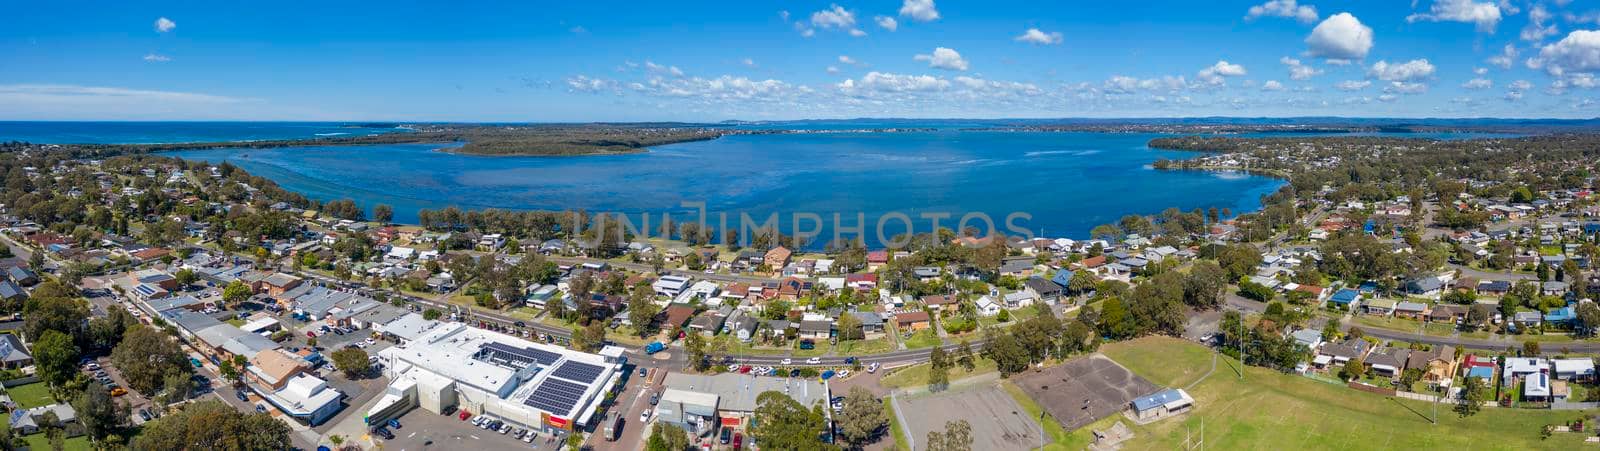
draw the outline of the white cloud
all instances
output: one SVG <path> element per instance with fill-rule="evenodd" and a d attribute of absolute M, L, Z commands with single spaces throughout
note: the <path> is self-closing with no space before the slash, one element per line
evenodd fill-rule
<path fill-rule="evenodd" d="M 1398 99 L 1397 95 L 1389 94 L 1383 94 L 1377 97 L 1378 100 L 1384 102 L 1391 102 Z"/>
<path fill-rule="evenodd" d="M 169 32 L 176 28 L 176 23 L 173 21 L 165 17 L 159 17 L 154 23 L 154 27 L 156 31 L 163 33 Z"/>
<path fill-rule="evenodd" d="M 149 53 L 142 58 L 145 62 L 167 62 L 171 61 L 171 58 L 167 56 L 153 53 Z"/>
<path fill-rule="evenodd" d="M 1314 67 L 1302 64 L 1300 60 L 1285 56 L 1280 58 L 1279 62 L 1288 68 L 1291 80 L 1307 80 L 1323 73 L 1323 71 Z"/>
<path fill-rule="evenodd" d="M 780 10 L 779 15 L 782 21 L 787 22 L 790 20 L 790 12 L 786 10 Z"/>
<path fill-rule="evenodd" d="M 1480 76 L 1485 75 L 1489 72 L 1487 68 L 1478 67 L 1473 69 L 1473 73 Z"/>
<path fill-rule="evenodd" d="M 1522 92 L 1516 91 L 1509 91 L 1505 94 L 1504 99 L 1511 102 L 1514 102 L 1522 100 L 1524 96 Z"/>
<path fill-rule="evenodd" d="M 936 20 L 941 17 L 936 8 L 933 0 L 904 0 L 903 4 L 899 11 L 899 15 L 903 17 L 908 17 L 919 22 L 928 22 Z"/>
<path fill-rule="evenodd" d="M 1414 81 L 1426 79 L 1432 76 L 1436 68 L 1426 59 L 1416 59 L 1404 63 L 1392 64 L 1385 61 L 1380 61 L 1372 65 L 1368 71 L 1368 76 L 1386 81 Z"/>
<path fill-rule="evenodd" d="M 686 74 L 682 70 L 675 66 L 661 65 L 647 60 L 644 62 L 646 69 L 654 73 L 670 75 L 676 77 L 682 77 Z"/>
<path fill-rule="evenodd" d="M 1372 81 L 1360 80 L 1347 80 L 1339 82 L 1335 86 L 1336 88 L 1343 91 L 1356 91 L 1364 89 L 1372 84 Z"/>
<path fill-rule="evenodd" d="M 574 34 L 585 34 L 589 31 L 585 27 L 581 26 L 574 26 L 570 28 L 569 27 L 569 31 Z"/>
<path fill-rule="evenodd" d="M 1386 93 L 1416 94 L 1425 93 L 1428 89 L 1428 85 L 1420 82 L 1412 82 L 1392 81 L 1382 90 Z"/>
<path fill-rule="evenodd" d="M 836 4 L 830 4 L 830 8 L 814 12 L 810 17 L 810 26 L 820 29 L 835 29 L 847 32 L 853 36 L 864 36 L 865 32 L 856 28 L 856 18 L 854 12 Z M 814 33 L 813 28 L 805 27 L 803 24 L 796 22 L 797 29 L 801 29 L 803 35 L 809 37 Z"/>
<path fill-rule="evenodd" d="M 1528 60 L 1529 68 L 1542 68 L 1552 75 L 1561 76 L 1567 73 L 1590 73 L 1600 70 L 1600 31 L 1577 30 L 1555 43 L 1543 46 L 1539 51 L 1539 55 Z"/>
<path fill-rule="evenodd" d="M 1526 80 L 1515 80 L 1507 85 L 1508 89 L 1519 91 L 1525 91 L 1530 89 L 1533 87 L 1532 83 Z"/>
<path fill-rule="evenodd" d="M 839 68 L 835 66 L 827 66 L 825 70 L 828 74 L 837 74 L 841 72 Z"/>
<path fill-rule="evenodd" d="M 1244 19 L 1248 21 L 1261 17 L 1272 17 L 1293 18 L 1301 23 L 1308 24 L 1315 22 L 1319 17 L 1315 7 L 1307 5 L 1297 5 L 1296 0 L 1269 0 L 1265 4 L 1250 7 Z"/>
<path fill-rule="evenodd" d="M 1197 79 L 1211 86 L 1218 86 L 1225 83 L 1224 78 L 1229 77 L 1243 76 L 1247 74 L 1246 69 L 1241 65 L 1229 63 L 1224 60 L 1220 60 L 1211 66 L 1201 70 L 1197 73 Z"/>
<path fill-rule="evenodd" d="M 610 80 L 589 77 L 585 75 L 579 74 L 568 78 L 565 80 L 570 92 L 595 93 L 605 91 L 614 91 L 617 87 L 617 82 Z"/>
<path fill-rule="evenodd" d="M 1485 62 L 1503 69 L 1510 69 L 1519 52 L 1513 44 L 1506 44 L 1501 54 L 1488 58 Z"/>
<path fill-rule="evenodd" d="M 1102 89 L 1108 92 L 1118 94 L 1126 94 L 1141 91 L 1149 91 L 1175 93 L 1188 87 L 1188 82 L 1183 76 L 1168 76 L 1160 78 L 1144 79 L 1120 75 L 1115 75 L 1102 83 Z"/>
<path fill-rule="evenodd" d="M 884 16 L 875 16 L 874 19 L 878 26 L 891 32 L 897 31 L 898 23 L 896 19 L 892 17 Z"/>
<path fill-rule="evenodd" d="M 864 66 L 866 64 L 847 55 L 840 55 L 837 59 L 838 62 L 843 64 L 855 66 Z"/>
<path fill-rule="evenodd" d="M 1553 23 L 1546 23 L 1553 18 L 1553 14 L 1548 11 L 1543 4 L 1536 4 L 1529 12 L 1529 23 L 1520 31 L 1520 38 L 1525 41 L 1538 42 L 1548 37 L 1558 33 L 1558 27 Z"/>
<path fill-rule="evenodd" d="M 756 67 L 757 65 L 755 61 L 751 58 L 745 58 L 741 60 L 741 64 L 748 67 Z"/>
<path fill-rule="evenodd" d="M 1044 32 L 1036 28 L 1030 28 L 1024 33 L 1014 38 L 1014 41 L 1031 43 L 1041 45 L 1047 45 L 1060 44 L 1063 40 L 1063 35 L 1059 32 Z"/>
<path fill-rule="evenodd" d="M 1342 12 L 1329 17 L 1316 26 L 1305 41 L 1309 48 L 1309 55 L 1330 60 L 1356 60 L 1365 58 L 1373 45 L 1373 32 L 1371 28 L 1364 25 L 1354 16 L 1346 12 Z"/>
<path fill-rule="evenodd" d="M 1275 80 L 1269 80 L 1262 85 L 1261 90 L 1264 91 L 1282 91 L 1286 88 L 1279 82 Z"/>
<path fill-rule="evenodd" d="M 1485 2 L 1480 3 L 1469 0 L 1435 0 L 1428 13 L 1412 14 L 1406 18 L 1408 22 L 1426 21 L 1441 22 L 1445 21 L 1454 22 L 1472 23 L 1476 25 L 1477 31 L 1492 33 L 1501 19 L 1501 12 L 1499 7 L 1492 3 Z"/>
<path fill-rule="evenodd" d="M 324 116 L 318 113 L 280 110 L 273 110 L 271 104 L 260 99 L 233 97 L 209 94 L 111 87 L 49 84 L 0 85 L 0 118 L 11 120 L 181 120 L 243 118 L 283 118 L 309 115 Z"/>
<path fill-rule="evenodd" d="M 1471 89 L 1475 90 L 1480 89 L 1488 89 L 1493 87 L 1493 81 L 1483 78 L 1474 78 L 1462 84 L 1461 87 L 1465 89 Z"/>
<path fill-rule="evenodd" d="M 930 54 L 919 54 L 914 56 L 914 60 L 919 61 L 927 61 L 930 67 L 948 70 L 964 71 L 968 69 L 969 63 L 956 51 L 952 49 L 944 47 L 938 47 Z"/>
<path fill-rule="evenodd" d="M 921 91 L 937 91 L 946 89 L 950 87 L 950 81 L 929 75 L 901 75 L 873 71 L 865 75 L 858 81 L 854 79 L 848 79 L 835 86 L 847 94 L 857 94 L 863 91 L 898 92 Z"/>

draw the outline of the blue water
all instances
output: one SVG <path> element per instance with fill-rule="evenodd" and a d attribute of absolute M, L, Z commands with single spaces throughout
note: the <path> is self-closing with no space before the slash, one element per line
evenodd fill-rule
<path fill-rule="evenodd" d="M 408 131 L 395 128 L 365 128 L 347 127 L 348 123 L 313 122 L 54 122 L 0 121 L 0 142 L 17 141 L 54 144 L 80 144 L 222 142 L 291 139 L 309 139 L 322 137 L 355 136 Z"/>
<path fill-rule="evenodd" d="M 572 210 L 599 212 L 684 212 L 682 201 L 704 201 L 711 212 L 727 212 L 734 226 L 742 212 L 760 220 L 775 212 L 787 230 L 794 212 L 811 212 L 825 219 L 824 237 L 832 237 L 832 213 L 841 213 L 844 227 L 857 226 L 856 212 L 866 214 L 868 242 L 875 242 L 876 222 L 888 212 L 904 212 L 921 232 L 930 228 L 921 213 L 950 213 L 940 224 L 950 228 L 966 212 L 985 212 L 1004 230 L 1004 218 L 1015 211 L 1032 215 L 1016 224 L 1038 235 L 1082 237 L 1093 227 L 1131 213 L 1152 214 L 1172 206 L 1185 210 L 1223 206 L 1241 212 L 1259 208 L 1259 198 L 1284 184 L 1280 180 L 1237 173 L 1153 170 L 1148 165 L 1159 158 L 1187 158 L 1192 153 L 1152 150 L 1144 144 L 1157 134 L 939 131 L 909 133 L 839 133 L 738 136 L 658 147 L 647 153 L 611 156 L 559 157 L 498 157 L 461 155 L 437 151 L 440 145 L 396 145 L 262 149 L 224 149 L 174 152 L 169 155 L 215 163 L 226 161 L 320 201 L 351 198 L 367 209 L 378 203 L 393 205 L 399 222 L 415 222 L 417 209 L 441 207 Z M 888 221 L 885 234 L 891 236 L 904 230 L 902 222 Z"/>

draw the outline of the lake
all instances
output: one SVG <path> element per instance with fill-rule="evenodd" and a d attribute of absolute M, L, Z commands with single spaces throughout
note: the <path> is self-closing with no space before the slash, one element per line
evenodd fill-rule
<path fill-rule="evenodd" d="M 394 206 L 397 222 L 415 222 L 417 209 L 442 207 L 571 210 L 598 212 L 687 212 L 682 202 L 703 201 L 711 213 L 726 212 L 735 226 L 741 212 L 760 220 L 775 212 L 787 230 L 794 212 L 811 212 L 825 219 L 823 236 L 831 236 L 832 214 L 841 213 L 843 227 L 857 226 L 856 213 L 866 215 L 869 243 L 879 217 L 898 211 L 913 219 L 919 232 L 931 228 L 922 213 L 950 213 L 940 224 L 950 227 L 966 212 L 984 212 L 1004 231 L 1004 217 L 1018 211 L 1032 216 L 1017 223 L 1038 236 L 1086 237 L 1091 228 L 1132 213 L 1153 214 L 1172 206 L 1185 210 L 1216 207 L 1242 212 L 1259 208 L 1259 198 L 1283 186 L 1282 180 L 1231 172 L 1155 171 L 1149 165 L 1158 158 L 1185 159 L 1194 153 L 1148 149 L 1149 134 L 979 131 L 940 130 L 902 133 L 829 133 L 731 136 L 715 140 L 660 146 L 646 153 L 606 156 L 552 157 L 471 156 L 438 151 L 441 145 L 390 145 L 172 151 L 171 156 L 217 163 L 226 161 L 316 200 L 352 199 L 367 209 L 380 202 Z M 902 222 L 889 221 L 885 233 L 890 236 L 905 230 Z"/>

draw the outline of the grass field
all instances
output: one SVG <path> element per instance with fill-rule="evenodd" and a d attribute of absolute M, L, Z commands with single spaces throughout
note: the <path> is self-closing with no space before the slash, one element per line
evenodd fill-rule
<path fill-rule="evenodd" d="M 1050 442 L 1043 450 L 1048 451 L 1059 451 L 1080 450 L 1085 448 L 1092 442 L 1093 436 L 1090 428 L 1072 432 L 1068 432 L 1063 429 L 1060 423 L 1050 418 L 1045 418 L 1041 421 L 1037 421 L 1044 427 L 1045 432 L 1050 438 Z M 1002 389 L 1014 399 L 1025 411 L 1029 418 L 1040 419 L 1044 409 L 1018 387 L 1007 380 L 1000 383 Z"/>
<path fill-rule="evenodd" d="M 936 346 L 942 344 L 942 342 L 935 331 L 931 329 L 925 329 L 914 333 L 907 339 L 904 342 L 907 348 L 911 349 L 926 348 Z"/>
<path fill-rule="evenodd" d="M 841 356 L 855 356 L 875 354 L 888 352 L 894 350 L 895 346 L 890 337 L 868 340 L 857 340 L 841 341 L 838 345 L 834 347 L 835 354 Z"/>
<path fill-rule="evenodd" d="M 38 407 L 55 403 L 54 398 L 50 395 L 48 387 L 43 383 L 32 383 L 13 387 L 6 389 L 12 400 L 22 408 L 29 408 Z"/>
<path fill-rule="evenodd" d="M 1129 449 L 1180 449 L 1188 432 L 1197 434 L 1204 423 L 1206 448 L 1215 449 L 1578 449 L 1587 434 L 1558 434 L 1549 439 L 1540 439 L 1544 424 L 1561 424 L 1592 412 L 1525 410 L 1485 408 L 1472 417 L 1459 417 L 1446 405 L 1438 405 L 1438 425 L 1429 424 L 1434 409 L 1430 403 L 1398 400 L 1262 368 L 1246 367 L 1243 380 L 1231 368 L 1239 363 L 1224 358 L 1216 372 L 1188 391 L 1197 400 L 1196 410 L 1182 417 L 1141 426 L 1129 424 L 1137 436 L 1124 445 Z M 1153 337 L 1105 346 L 1101 351 L 1136 373 L 1156 383 L 1181 387 L 1209 370 L 1210 351 L 1199 345 L 1172 338 Z"/>
<path fill-rule="evenodd" d="M 888 388 L 905 388 L 926 385 L 929 365 L 925 363 L 908 366 L 895 370 L 893 374 L 886 375 L 879 382 L 881 386 Z M 980 357 L 976 358 L 973 371 L 967 371 L 959 365 L 949 370 L 949 380 L 953 382 L 960 379 L 990 373 L 997 372 L 996 364 L 991 360 Z"/>
<path fill-rule="evenodd" d="M 92 449 L 87 436 L 80 436 L 64 440 L 63 450 L 68 451 L 88 451 Z M 31 450 L 48 450 L 52 449 L 45 433 L 37 433 L 32 435 L 24 436 L 24 438 L 27 442 Z"/>
<path fill-rule="evenodd" d="M 893 444 L 887 449 L 901 451 L 906 450 L 905 443 L 906 432 L 904 430 L 904 426 L 900 424 L 891 400 L 886 397 L 883 401 L 885 413 L 889 421 L 889 433 L 892 438 Z"/>

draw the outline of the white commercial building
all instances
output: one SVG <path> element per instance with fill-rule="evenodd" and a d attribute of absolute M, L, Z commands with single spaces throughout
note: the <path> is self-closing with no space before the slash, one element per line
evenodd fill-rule
<path fill-rule="evenodd" d="M 439 323 L 403 345 L 383 350 L 378 354 L 392 383 L 378 403 L 368 413 L 368 421 L 374 423 L 384 421 L 417 406 L 437 414 L 452 407 L 477 415 L 487 415 L 510 423 L 543 431 L 569 430 L 589 423 L 608 392 L 613 389 L 622 375 L 620 360 L 615 352 L 600 355 L 580 352 L 454 323 Z"/>

